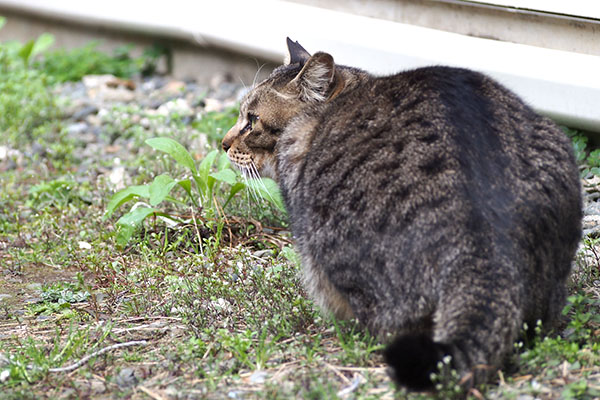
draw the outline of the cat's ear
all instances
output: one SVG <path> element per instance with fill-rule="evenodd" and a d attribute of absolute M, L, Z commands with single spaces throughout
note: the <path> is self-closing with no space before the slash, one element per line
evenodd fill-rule
<path fill-rule="evenodd" d="M 324 101 L 326 98 L 331 86 L 334 81 L 335 73 L 335 64 L 332 56 L 327 53 L 322 52 L 318 52 L 307 60 L 302 69 L 298 74 L 288 85 L 290 89 L 297 92 L 300 97 L 305 101 Z"/>
<path fill-rule="evenodd" d="M 285 65 L 297 63 L 303 66 L 311 56 L 296 40 L 296 42 L 292 41 L 288 36 L 287 39 L 287 45 L 289 54 L 284 62 Z"/>

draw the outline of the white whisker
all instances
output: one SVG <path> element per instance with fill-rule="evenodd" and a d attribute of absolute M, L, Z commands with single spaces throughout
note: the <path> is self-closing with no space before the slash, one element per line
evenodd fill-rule
<path fill-rule="evenodd" d="M 244 181 L 246 190 L 248 190 L 248 179 L 247 175 L 246 168 L 241 166 L 237 166 L 240 170 Z M 247 203 L 247 210 L 249 216 L 250 210 L 250 197 L 252 197 L 248 194 L 246 197 Z"/>
<path fill-rule="evenodd" d="M 265 184 L 259 174 L 256 166 L 252 161 L 251 166 L 253 168 L 257 178 L 258 183 L 260 184 L 262 188 L 264 193 L 266 193 L 266 194 L 271 202 L 271 203 L 275 204 L 276 203 L 274 199 L 271 195 L 269 191 L 267 189 Z M 261 197 L 265 198 L 263 197 L 261 193 Z"/>
<path fill-rule="evenodd" d="M 252 184 L 253 184 L 255 189 L 261 198 L 263 198 L 262 194 L 259 189 L 258 186 L 258 182 L 260 179 L 258 172 L 254 163 L 250 163 L 250 168 L 252 172 L 253 179 Z"/>
<path fill-rule="evenodd" d="M 238 78 L 240 82 L 243 86 L 245 91 L 249 90 L 248 89 L 243 80 L 240 75 L 239 77 L 238 75 Z"/>
<path fill-rule="evenodd" d="M 259 74 L 262 69 L 266 64 L 263 64 L 259 66 L 254 78 L 253 82 L 252 87 L 255 87 L 257 79 Z M 258 66 L 258 62 L 256 59 L 257 64 Z"/>
<path fill-rule="evenodd" d="M 249 166 L 245 166 L 244 169 L 244 173 L 246 181 L 247 187 L 249 188 L 249 192 L 254 201 L 257 202 L 259 201 L 259 196 L 253 184 L 254 175 L 252 170 Z"/>

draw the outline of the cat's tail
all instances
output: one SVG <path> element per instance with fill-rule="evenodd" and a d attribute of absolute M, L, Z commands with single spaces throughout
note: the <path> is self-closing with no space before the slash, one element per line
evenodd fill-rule
<path fill-rule="evenodd" d="M 423 334 L 419 335 L 406 335 L 396 338 L 385 350 L 384 355 L 385 361 L 392 367 L 392 378 L 401 385 L 413 390 L 420 391 L 433 389 L 434 385 L 431 379 L 431 374 L 438 372 L 438 365 L 447 355 L 451 355 L 450 346 L 435 342 L 427 335 Z"/>

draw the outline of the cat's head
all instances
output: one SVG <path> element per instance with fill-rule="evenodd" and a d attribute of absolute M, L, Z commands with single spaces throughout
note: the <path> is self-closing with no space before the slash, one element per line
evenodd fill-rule
<path fill-rule="evenodd" d="M 240 105 L 240 112 L 237 122 L 227 133 L 222 141 L 222 145 L 232 163 L 236 166 L 247 176 L 267 176 L 277 179 L 277 162 L 275 150 L 279 137 L 293 118 L 300 115 L 312 106 L 328 101 L 339 93 L 345 85 L 343 77 L 337 70 L 331 55 L 321 52 L 311 55 L 299 44 L 287 39 L 289 55 L 285 64 L 275 69 L 268 78 L 251 89 L 243 99 Z"/>

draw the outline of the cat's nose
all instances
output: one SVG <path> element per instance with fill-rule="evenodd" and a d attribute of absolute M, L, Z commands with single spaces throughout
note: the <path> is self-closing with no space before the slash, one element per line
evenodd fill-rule
<path fill-rule="evenodd" d="M 235 139 L 239 132 L 238 131 L 234 125 L 228 132 L 227 132 L 222 141 L 222 147 L 225 152 L 227 152 L 230 148 Z"/>

